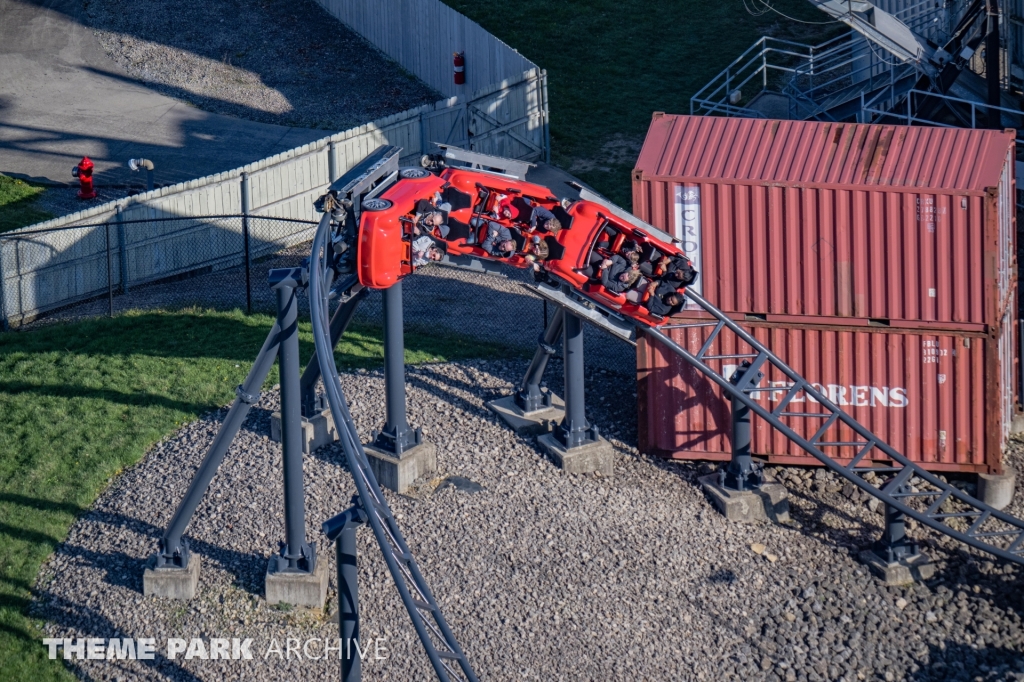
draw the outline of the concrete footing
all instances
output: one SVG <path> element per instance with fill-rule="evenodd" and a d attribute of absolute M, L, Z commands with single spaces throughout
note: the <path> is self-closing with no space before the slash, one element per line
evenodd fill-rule
<path fill-rule="evenodd" d="M 552 394 L 552 407 L 527 413 L 522 411 L 520 407 L 516 404 L 514 395 L 488 402 L 487 406 L 494 412 L 519 436 L 539 435 L 550 432 L 556 424 L 560 423 L 564 417 L 564 402 L 557 396 Z"/>
<path fill-rule="evenodd" d="M 151 596 L 182 600 L 190 600 L 195 597 L 198 585 L 200 569 L 200 555 L 191 554 L 186 568 L 152 568 L 155 563 L 156 556 L 151 557 L 143 574 L 143 592 L 145 596 Z"/>
<path fill-rule="evenodd" d="M 278 572 L 272 571 L 276 563 L 273 558 L 269 561 L 265 579 L 265 590 L 266 600 L 268 604 L 286 603 L 291 605 L 322 609 L 326 599 L 328 583 L 328 571 L 327 560 L 320 556 L 312 573 L 296 573 Z"/>
<path fill-rule="evenodd" d="M 905 585 L 930 579 L 935 575 L 936 567 L 923 552 L 901 562 L 888 563 L 873 550 L 866 550 L 859 553 L 860 560 L 868 566 L 871 571 L 883 581 L 885 585 L 892 586 Z"/>
<path fill-rule="evenodd" d="M 1004 474 L 978 474 L 977 489 L 978 499 L 997 510 L 1005 509 L 1011 502 L 1015 491 L 1016 472 L 1008 467 L 1004 467 Z"/>
<path fill-rule="evenodd" d="M 371 445 L 365 445 L 364 449 L 368 458 L 370 466 L 379 484 L 384 487 L 399 493 L 405 493 L 414 481 L 423 476 L 434 473 L 437 469 L 436 458 L 436 446 L 429 442 L 424 442 L 402 453 L 401 457 L 396 457 L 390 453 Z"/>
<path fill-rule="evenodd" d="M 550 432 L 538 437 L 538 443 L 545 452 L 552 457 L 558 466 L 569 473 L 589 473 L 598 472 L 606 476 L 612 476 L 614 472 L 614 452 L 610 443 L 600 436 L 597 441 L 573 448 L 567 450 Z"/>
<path fill-rule="evenodd" d="M 701 477 L 698 480 L 716 508 L 730 521 L 752 523 L 766 521 L 785 524 L 790 522 L 787 490 L 782 484 L 766 480 L 759 489 L 752 491 L 735 491 L 724 488 L 719 483 L 718 472 Z"/>
<path fill-rule="evenodd" d="M 327 409 L 315 415 L 311 419 L 301 418 L 302 432 L 303 454 L 310 454 L 321 447 L 334 442 L 338 439 L 338 435 L 331 412 Z M 281 442 L 282 433 L 280 412 L 273 412 L 271 416 L 271 439 L 275 442 Z"/>

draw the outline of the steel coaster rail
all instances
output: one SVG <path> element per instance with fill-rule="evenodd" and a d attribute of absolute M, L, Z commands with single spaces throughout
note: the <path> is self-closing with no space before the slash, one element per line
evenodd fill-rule
<path fill-rule="evenodd" d="M 454 636 L 415 561 L 373 474 L 359 438 L 342 390 L 332 350 L 328 319 L 328 286 L 327 241 L 330 228 L 330 213 L 325 213 L 318 226 L 311 251 L 309 290 L 313 334 L 317 355 L 321 360 L 321 371 L 326 395 L 345 455 L 357 489 L 359 503 L 366 515 L 400 595 L 438 678 L 444 682 L 459 680 L 477 682 L 477 678 Z"/>
<path fill-rule="evenodd" d="M 738 400 L 809 454 L 846 479 L 885 504 L 937 531 L 973 547 L 1010 561 L 1024 564 L 1024 520 L 997 510 L 951 486 L 925 470 L 885 443 L 836 405 L 741 327 L 697 293 L 687 290 L 685 295 L 718 321 L 698 353 L 694 354 L 679 345 L 658 328 L 644 326 L 645 331 L 720 386 L 734 400 Z M 707 354 L 726 328 L 754 351 L 751 364 L 736 386 L 705 362 L 715 358 Z M 773 367 L 794 382 L 788 387 L 757 388 L 754 379 L 765 365 Z M 788 418 L 822 418 L 823 424 L 810 439 L 804 438 L 782 420 Z M 841 464 L 824 452 L 823 447 L 860 446 L 859 452 L 848 465 Z M 802 395 L 819 403 L 824 412 L 787 412 L 786 408 Z M 825 436 L 829 429 L 839 423 L 851 429 L 860 440 L 826 441 Z M 769 411 L 750 396 L 759 392 L 785 392 L 778 406 Z M 892 477 L 887 485 L 880 489 L 873 486 L 860 476 L 868 472 L 889 473 Z M 893 463 L 889 466 L 860 465 L 872 451 L 879 451 Z M 946 520 L 958 517 L 971 523 L 963 533 L 948 525 Z M 908 500 L 917 498 L 931 503 L 924 512 L 907 505 Z M 953 498 L 968 510 L 943 511 L 943 506 Z M 915 477 L 937 490 L 909 490 Z M 1004 526 L 984 528 L 998 521 Z"/>

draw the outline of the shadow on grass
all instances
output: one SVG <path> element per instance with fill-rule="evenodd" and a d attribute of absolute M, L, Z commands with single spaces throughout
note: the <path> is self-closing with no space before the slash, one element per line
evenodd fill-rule
<path fill-rule="evenodd" d="M 77 515 L 85 510 L 81 507 L 74 504 L 35 498 L 17 494 L 0 492 L 0 503 L 9 503 L 43 511 L 56 512 Z"/>
<path fill-rule="evenodd" d="M 72 385 L 37 384 L 13 381 L 5 382 L 0 381 L 0 393 L 18 394 L 31 393 L 36 395 L 60 398 L 81 398 L 140 407 L 156 406 L 188 413 L 197 414 L 209 409 L 210 405 L 177 400 L 157 394 L 149 393 L 131 393 L 106 389 L 95 389 Z"/>
<path fill-rule="evenodd" d="M 0 205 L 0 233 L 6 232 L 47 220 L 53 217 L 51 213 L 39 208 L 35 204 L 38 197 L 33 195 Z"/>
<path fill-rule="evenodd" d="M 96 318 L 71 324 L 0 335 L 0 364 L 7 355 L 52 353 L 115 357 L 137 355 L 160 358 L 200 359 L 211 358 L 247 363 L 254 361 L 273 324 L 273 319 L 266 315 L 246 316 L 238 311 L 227 313 L 193 310 L 171 312 L 163 311 L 124 314 L 113 318 Z M 527 351 L 511 348 L 499 343 L 480 341 L 411 324 L 405 331 L 406 362 L 430 359 L 446 360 L 476 357 L 517 357 Z M 355 322 L 351 326 L 337 347 L 336 358 L 339 368 L 371 368 L 383 364 L 382 328 Z M 312 355 L 314 349 L 310 324 L 300 322 L 300 355 L 304 364 Z"/>

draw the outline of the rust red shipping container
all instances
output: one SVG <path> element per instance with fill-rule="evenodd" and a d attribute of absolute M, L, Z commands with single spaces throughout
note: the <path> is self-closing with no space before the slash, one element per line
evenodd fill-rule
<path fill-rule="evenodd" d="M 634 214 L 682 240 L 701 274 L 697 290 L 726 313 L 747 323 L 757 337 L 833 400 L 893 447 L 932 470 L 997 471 L 1014 409 L 1016 366 L 1014 133 L 1004 131 L 655 115 L 633 176 Z M 638 345 L 640 444 L 644 451 L 665 456 L 704 459 L 729 459 L 729 404 L 719 390 L 679 360 L 643 338 Z M 777 463 L 813 463 L 813 459 L 755 418 L 753 451 Z M 674 330 L 678 343 L 696 350 L 705 329 Z M 817 429 L 796 419 L 792 425 L 806 436 Z M 848 461 L 855 453 L 834 449 L 829 454 Z M 744 353 L 749 349 L 722 348 L 716 354 Z M 849 440 L 837 427 L 828 440 Z M 766 391 L 758 399 L 768 402 L 781 396 Z M 781 386 L 783 377 L 765 377 Z"/>
<path fill-rule="evenodd" d="M 751 333 L 813 384 L 822 393 L 893 447 L 931 470 L 1000 471 L 1002 453 L 1013 412 L 1013 330 L 1010 324 L 996 341 L 982 334 L 827 328 L 826 326 L 750 326 Z M 639 445 L 644 452 L 671 457 L 726 460 L 730 457 L 730 406 L 719 387 L 655 342 L 642 337 L 638 343 Z M 779 464 L 812 464 L 816 461 L 761 419 L 752 420 L 753 452 Z M 760 385 L 780 389 L 752 394 L 769 409 L 782 398 L 791 383 L 771 370 Z M 711 330 L 706 327 L 671 330 L 672 339 L 695 354 Z M 787 423 L 801 435 L 809 439 L 822 424 L 821 418 L 791 418 Z M 835 442 L 859 441 L 846 427 L 835 426 L 824 440 Z M 847 462 L 856 454 L 854 447 L 829 447 L 826 454 Z M 715 346 L 715 354 L 747 354 L 752 349 L 734 347 L 727 342 Z M 799 412 L 821 412 L 816 403 L 803 399 Z"/>
<path fill-rule="evenodd" d="M 769 321 L 813 323 L 815 317 L 844 318 L 846 324 L 865 325 L 874 320 L 897 326 L 930 326 L 969 331 L 993 331 L 1003 318 L 1015 277 L 1014 134 L 1003 131 L 663 115 L 655 114 L 634 172 L 632 205 L 636 216 L 684 240 L 701 273 L 699 292 L 725 312 L 758 316 Z"/>

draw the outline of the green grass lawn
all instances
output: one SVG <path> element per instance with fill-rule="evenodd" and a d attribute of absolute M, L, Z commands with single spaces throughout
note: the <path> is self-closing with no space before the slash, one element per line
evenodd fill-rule
<path fill-rule="evenodd" d="M 0 174 L 0 233 L 37 223 L 52 218 L 52 214 L 36 207 L 35 203 L 40 194 L 45 191 L 43 187 L 5 176 Z"/>
<path fill-rule="evenodd" d="M 756 17 L 748 13 L 742 0 L 522 0 L 511 4 L 502 0 L 444 0 L 448 5 L 470 17 L 548 72 L 553 162 L 577 175 L 626 208 L 631 206 L 630 173 L 653 111 L 689 114 L 689 98 L 764 34 L 814 45 L 836 35 L 838 24 L 799 24 L 770 11 Z M 804 0 L 779 0 L 772 5 L 789 16 L 815 23 L 829 18 Z"/>
<path fill-rule="evenodd" d="M 230 402 L 264 341 L 273 319 L 268 316 L 217 312 L 189 311 L 136 313 L 0 336 L 0 679 L 41 681 L 72 678 L 59 661 L 49 661 L 41 641 L 41 624 L 25 616 L 32 586 L 42 563 L 65 537 L 76 515 L 88 509 L 113 476 L 139 460 L 150 446 L 196 416 Z M 409 363 L 493 356 L 516 357 L 522 352 L 439 333 L 406 332 L 406 358 Z M 355 326 L 344 336 L 337 355 L 339 369 L 382 366 L 382 338 L 377 330 Z M 313 352 L 312 334 L 308 323 L 300 324 L 301 351 L 304 362 Z M 277 382 L 276 367 L 267 380 L 268 386 Z"/>

